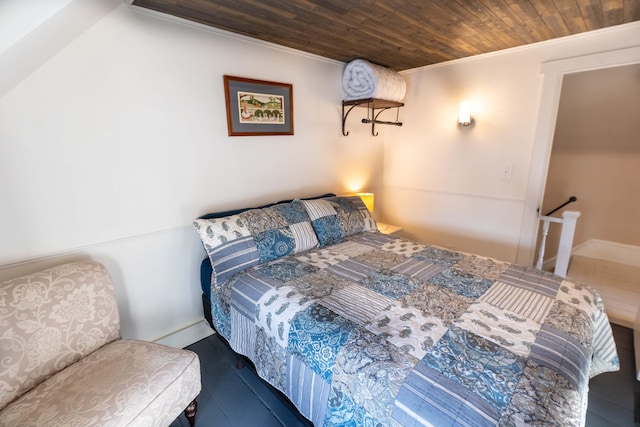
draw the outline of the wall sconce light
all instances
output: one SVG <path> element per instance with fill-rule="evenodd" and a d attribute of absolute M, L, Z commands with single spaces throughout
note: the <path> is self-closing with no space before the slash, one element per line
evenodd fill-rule
<path fill-rule="evenodd" d="M 467 101 L 460 101 L 459 112 L 458 125 L 461 127 L 468 127 L 474 125 L 474 120 L 470 115 Z"/>
<path fill-rule="evenodd" d="M 373 214 L 374 206 L 374 193 L 360 192 L 359 192 L 355 194 L 360 197 L 369 211 Z"/>

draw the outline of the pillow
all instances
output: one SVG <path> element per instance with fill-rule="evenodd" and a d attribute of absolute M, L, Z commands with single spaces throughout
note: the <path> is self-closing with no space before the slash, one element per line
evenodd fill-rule
<path fill-rule="evenodd" d="M 324 246 L 336 243 L 345 237 L 365 231 L 373 230 L 377 229 L 376 223 L 360 197 L 356 196 L 351 196 L 347 197 L 335 197 L 316 200 L 303 200 L 302 202 L 311 220 L 311 223 L 319 241 L 319 246 Z"/>
<path fill-rule="evenodd" d="M 196 219 L 194 225 L 202 241 L 213 268 L 213 279 L 216 285 L 224 283 L 235 274 L 253 266 L 279 258 L 292 253 L 297 253 L 317 246 L 318 242 L 309 218 L 301 201 L 296 200 L 290 203 L 280 204 L 260 209 L 247 210 L 238 214 L 220 218 Z"/>

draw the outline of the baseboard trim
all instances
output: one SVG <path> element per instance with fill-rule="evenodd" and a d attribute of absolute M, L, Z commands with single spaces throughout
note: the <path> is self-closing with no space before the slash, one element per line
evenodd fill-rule
<path fill-rule="evenodd" d="M 617 263 L 640 266 L 640 246 L 631 245 L 596 239 L 592 239 L 574 247 L 572 251 L 572 255 L 577 255 L 590 258 L 594 258 Z"/>
<path fill-rule="evenodd" d="M 631 245 L 596 239 L 591 239 L 572 248 L 571 255 L 582 256 L 589 258 L 593 258 L 621 264 L 626 264 L 640 267 L 640 246 Z M 544 260 L 543 266 L 543 270 L 548 271 L 553 271 L 557 256 L 553 256 L 548 259 Z"/>
<path fill-rule="evenodd" d="M 211 335 L 215 333 L 215 332 L 207 323 L 204 319 L 177 331 L 156 340 L 154 342 L 176 348 L 184 348 Z"/>

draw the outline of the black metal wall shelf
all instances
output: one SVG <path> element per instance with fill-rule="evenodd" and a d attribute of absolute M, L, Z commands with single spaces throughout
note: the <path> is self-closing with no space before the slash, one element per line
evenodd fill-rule
<path fill-rule="evenodd" d="M 353 108 L 358 107 L 362 107 L 367 108 L 367 117 L 362 119 L 362 123 L 366 124 L 371 123 L 371 132 L 373 136 L 377 136 L 379 134 L 375 132 L 375 125 L 380 124 L 402 126 L 402 122 L 398 122 L 399 108 L 405 105 L 401 102 L 372 98 L 366 98 L 368 99 L 350 100 L 342 100 L 342 132 L 344 136 L 350 135 L 345 129 L 345 125 L 347 117 Z M 386 121 L 378 120 L 379 115 L 383 112 L 392 108 L 397 108 L 396 121 Z M 345 107 L 351 107 L 345 112 Z"/>

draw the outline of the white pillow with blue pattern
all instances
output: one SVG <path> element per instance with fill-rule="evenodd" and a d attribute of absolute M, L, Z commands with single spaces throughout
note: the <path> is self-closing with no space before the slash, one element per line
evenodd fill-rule
<path fill-rule="evenodd" d="M 348 236 L 365 231 L 374 230 L 378 229 L 376 223 L 371 214 L 360 197 L 356 196 L 339 196 L 335 197 L 313 200 L 301 200 L 309 216 L 321 247 L 336 243 Z"/>
<path fill-rule="evenodd" d="M 308 215 L 301 201 L 296 200 L 289 203 L 284 203 L 260 209 L 253 209 L 222 218 L 200 219 L 194 220 L 194 225 L 200 236 L 213 268 L 214 283 L 219 286 L 237 273 L 253 266 L 273 260 L 293 253 L 297 253 L 318 246 L 318 241 Z"/>

